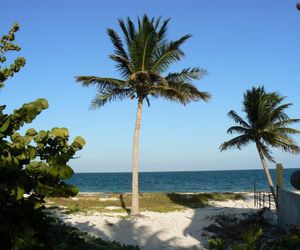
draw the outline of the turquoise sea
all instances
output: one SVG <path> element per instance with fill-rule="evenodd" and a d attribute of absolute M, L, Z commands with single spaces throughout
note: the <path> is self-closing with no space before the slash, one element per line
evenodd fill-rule
<path fill-rule="evenodd" d="M 249 191 L 253 191 L 254 180 L 258 190 L 268 190 L 266 179 L 263 170 L 229 170 L 227 171 L 196 171 L 174 172 L 141 172 L 139 175 L 139 187 L 141 192 L 228 192 Z M 115 192 L 122 193 L 131 191 L 131 173 L 77 173 L 67 182 L 77 186 L 81 192 Z M 292 189 L 289 180 L 291 175 L 296 169 L 284 169 L 284 186 L 287 188 Z M 270 171 L 273 177 L 274 182 L 276 183 L 276 170 L 272 169 Z"/>

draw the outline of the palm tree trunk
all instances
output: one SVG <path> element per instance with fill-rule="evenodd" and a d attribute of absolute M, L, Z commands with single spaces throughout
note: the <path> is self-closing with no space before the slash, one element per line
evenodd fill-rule
<path fill-rule="evenodd" d="M 139 144 L 140 130 L 142 113 L 143 101 L 144 100 L 140 98 L 138 101 L 138 107 L 136 117 L 133 145 L 133 157 L 132 178 L 132 202 L 130 215 L 133 216 L 137 216 L 140 214 L 139 207 L 139 201 L 138 180 L 138 160 Z"/>
<path fill-rule="evenodd" d="M 262 164 L 263 168 L 265 172 L 266 177 L 270 188 L 270 190 L 274 199 L 276 206 L 277 208 L 277 203 L 276 194 L 274 186 L 273 181 L 268 168 L 262 151 L 257 142 L 256 144 L 257 148 Z"/>

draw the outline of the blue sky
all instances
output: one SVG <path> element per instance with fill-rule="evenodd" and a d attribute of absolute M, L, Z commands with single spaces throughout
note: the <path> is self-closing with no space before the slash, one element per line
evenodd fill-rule
<path fill-rule="evenodd" d="M 21 25 L 16 41 L 23 48 L 19 54 L 27 58 L 27 64 L 16 77 L 8 81 L 6 86 L 1 92 L 1 103 L 6 103 L 8 112 L 38 97 L 48 98 L 50 106 L 29 126 L 39 129 L 50 129 L 56 126 L 69 128 L 72 138 L 79 134 L 87 140 L 87 146 L 78 154 L 81 158 L 73 160 L 71 164 L 75 171 L 86 172 L 92 171 L 105 172 L 131 171 L 131 154 L 136 105 L 136 101 L 126 101 L 111 103 L 96 111 L 89 110 L 89 104 L 96 92 L 95 88 L 83 88 L 74 81 L 74 76 L 80 75 L 119 76 L 108 56 L 112 51 L 112 46 L 106 34 L 106 28 L 110 27 L 120 31 L 117 24 L 117 18 L 125 18 L 129 16 L 133 19 L 146 13 L 150 16 L 172 17 L 169 27 L 169 38 L 174 39 L 190 32 L 194 36 L 184 45 L 186 57 L 171 69 L 175 71 L 185 67 L 198 66 L 206 69 L 209 73 L 204 79 L 196 83 L 199 89 L 208 91 L 213 95 L 210 103 L 193 103 L 186 106 L 161 100 L 153 100 L 150 108 L 144 107 L 140 146 L 140 171 L 149 171 L 240 169 L 261 168 L 259 158 L 253 146 L 249 146 L 241 151 L 233 150 L 220 153 L 218 147 L 224 141 L 230 138 L 226 133 L 227 128 L 234 123 L 226 116 L 230 108 L 240 112 L 243 92 L 253 86 L 264 85 L 268 91 L 278 91 L 289 98 L 286 100 L 295 104 L 289 111 L 290 117 L 300 118 L 300 70 L 300 12 L 295 9 L 296 1 L 252 0 L 219 0 L 193 1 L 189 0 L 115 1 L 63 0 L 41 1 L 37 0 L 17 1 L 12 0 L 1 3 L 0 34 L 4 34 L 15 20 Z M 300 157 L 274 150 L 274 157 L 286 167 L 300 167 Z M 295 139 L 300 143 L 300 136 Z"/>

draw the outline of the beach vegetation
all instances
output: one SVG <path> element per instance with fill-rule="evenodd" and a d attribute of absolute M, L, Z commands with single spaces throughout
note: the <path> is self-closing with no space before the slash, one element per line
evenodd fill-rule
<path fill-rule="evenodd" d="M 260 211 L 242 216 L 234 215 L 219 215 L 214 218 L 212 224 L 204 228 L 204 230 L 214 235 L 208 238 L 208 245 L 210 249 L 220 249 L 225 250 L 229 249 L 236 250 L 280 250 L 284 249 L 289 250 L 296 250 L 300 249 L 300 233 L 298 229 L 294 228 L 285 229 L 276 224 L 271 224 L 265 220 L 263 216 L 264 210 L 260 210 Z"/>
<path fill-rule="evenodd" d="M 164 212 L 170 212 L 184 210 L 188 208 L 201 208 L 211 204 L 215 201 L 244 200 L 245 198 L 243 194 L 239 193 L 193 193 L 189 194 L 179 193 L 140 193 L 140 198 L 141 211 Z M 101 198 L 103 194 L 88 194 L 81 193 L 76 196 L 77 199 L 58 197 L 52 197 L 47 199 L 47 207 L 52 208 L 50 207 L 59 208 L 60 212 L 90 214 L 100 212 L 116 213 L 123 212 L 129 213 L 129 209 L 131 204 L 131 194 L 105 194 L 109 198 Z"/>
<path fill-rule="evenodd" d="M 224 239 L 215 237 L 212 237 L 208 239 L 208 245 L 210 249 L 221 250 L 226 250 L 227 244 L 227 243 Z"/>
<path fill-rule="evenodd" d="M 66 184 L 65 180 L 71 178 L 74 173 L 72 169 L 68 164 L 68 161 L 73 158 L 77 151 L 83 148 L 85 142 L 82 137 L 76 137 L 73 142 L 69 142 L 69 133 L 67 128 L 54 128 L 50 130 L 42 130 L 38 131 L 33 128 L 29 128 L 24 132 L 19 131 L 26 125 L 29 124 L 43 111 L 48 108 L 48 103 L 46 99 L 40 98 L 37 100 L 27 103 L 16 109 L 10 114 L 5 113 L 6 106 L 3 103 L 0 107 L 0 243 L 1 249 L 46 249 L 47 247 L 41 238 L 45 229 L 45 222 L 47 218 L 44 212 L 45 197 L 54 196 L 60 196 L 67 197 L 74 196 L 78 193 L 78 189 L 74 186 Z M 7 56 L 13 52 L 20 51 L 20 47 L 14 43 L 15 34 L 19 29 L 19 25 L 15 22 L 8 33 L 0 38 L 0 87 L 2 88 L 6 85 L 7 81 L 25 65 L 26 60 L 22 57 L 17 57 L 11 64 L 7 64 Z"/>
<path fill-rule="evenodd" d="M 266 245 L 265 249 L 279 250 L 283 249 L 290 250 L 300 250 L 300 233 L 299 229 L 294 228 L 290 228 L 288 231 L 277 237 L 273 240 L 266 243 Z"/>
<path fill-rule="evenodd" d="M 242 243 L 237 243 L 233 244 L 233 250 L 256 250 L 260 249 L 260 241 L 263 235 L 263 229 L 258 225 L 256 225 L 254 224 L 241 231 L 241 233 Z"/>
<path fill-rule="evenodd" d="M 73 206 L 72 204 L 66 212 L 66 214 L 72 214 L 76 213 L 81 212 L 81 211 L 78 204 L 74 204 Z"/>
<path fill-rule="evenodd" d="M 140 211 L 139 207 L 138 173 L 139 143 L 143 104 L 146 102 L 150 107 L 150 99 L 163 98 L 170 101 L 174 101 L 185 105 L 193 101 L 207 101 L 210 97 L 209 93 L 201 91 L 193 84 L 193 80 L 199 80 L 206 74 L 205 70 L 197 67 L 191 68 L 185 68 L 178 72 L 167 72 L 172 65 L 183 58 L 184 53 L 181 47 L 191 36 L 190 34 L 185 35 L 176 40 L 171 41 L 167 39 L 168 26 L 170 19 L 162 21 L 161 18 L 149 18 L 146 14 L 142 18 L 138 18 L 138 23 L 136 26 L 130 18 L 126 20 L 119 19 L 119 25 L 122 31 L 124 39 L 113 29 L 107 29 L 107 33 L 114 47 L 114 52 L 110 55 L 110 59 L 116 64 L 117 71 L 122 75 L 120 79 L 108 77 L 96 76 L 77 76 L 76 81 L 81 83 L 85 87 L 96 85 L 98 92 L 91 105 L 93 109 L 99 108 L 112 101 L 130 99 L 137 102 L 137 109 L 133 142 L 132 179 L 132 201 L 130 213 L 133 216 L 139 215 Z"/>
<path fill-rule="evenodd" d="M 223 143 L 220 147 L 221 151 L 233 148 L 238 148 L 240 151 L 242 147 L 251 143 L 255 144 L 271 191 L 275 201 L 277 203 L 275 190 L 272 178 L 269 171 L 266 161 L 266 159 L 272 162 L 275 162 L 270 148 L 277 148 L 290 153 L 297 154 L 300 152 L 300 148 L 291 136 L 300 133 L 300 131 L 290 126 L 300 121 L 300 119 L 294 119 L 289 117 L 286 111 L 293 103 L 282 103 L 287 98 L 276 92 L 266 92 L 264 87 L 252 87 L 252 89 L 246 91 L 243 100 L 243 112 L 245 115 L 245 119 L 238 115 L 235 111 L 231 110 L 228 114 L 229 117 L 235 121 L 238 125 L 230 127 L 227 131 L 228 135 L 235 133 L 239 135 L 230 140 Z"/>

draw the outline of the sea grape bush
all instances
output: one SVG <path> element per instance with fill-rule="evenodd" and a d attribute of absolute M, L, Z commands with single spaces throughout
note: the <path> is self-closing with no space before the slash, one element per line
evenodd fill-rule
<path fill-rule="evenodd" d="M 19 51 L 21 48 L 17 45 L 14 43 L 15 37 L 15 32 L 19 31 L 19 27 L 18 23 L 14 23 L 8 34 L 2 36 L 0 40 L 0 88 L 4 87 L 4 82 L 10 77 L 11 77 L 17 72 L 25 65 L 26 61 L 24 57 L 17 57 L 14 61 L 14 63 L 13 63 L 8 66 L 4 67 L 1 65 L 7 61 L 6 53 L 12 51 Z"/>
<path fill-rule="evenodd" d="M 76 187 L 65 183 L 65 180 L 70 178 L 74 173 L 71 167 L 67 164 L 69 160 L 73 158 L 77 151 L 83 148 L 85 142 L 82 137 L 76 137 L 73 142 L 69 143 L 69 133 L 67 128 L 54 128 L 49 131 L 41 130 L 39 132 L 32 128 L 28 129 L 23 135 L 19 131 L 24 125 L 30 123 L 44 110 L 48 108 L 48 103 L 46 99 L 38 99 L 32 102 L 24 104 L 21 108 L 14 110 L 12 114 L 5 114 L 5 105 L 0 106 L 0 249 L 32 249 L 43 248 L 42 233 L 46 218 L 43 211 L 44 207 L 45 197 L 50 196 L 60 196 L 67 197 L 76 195 L 78 191 Z M 14 44 L 15 34 L 19 29 L 19 25 L 15 23 L 7 35 L 2 36 L 0 43 L 0 87 L 3 87 L 9 77 L 11 77 L 25 65 L 25 59 L 20 57 L 7 67 L 3 66 L 6 61 L 6 52 L 19 51 L 20 47 Z"/>

